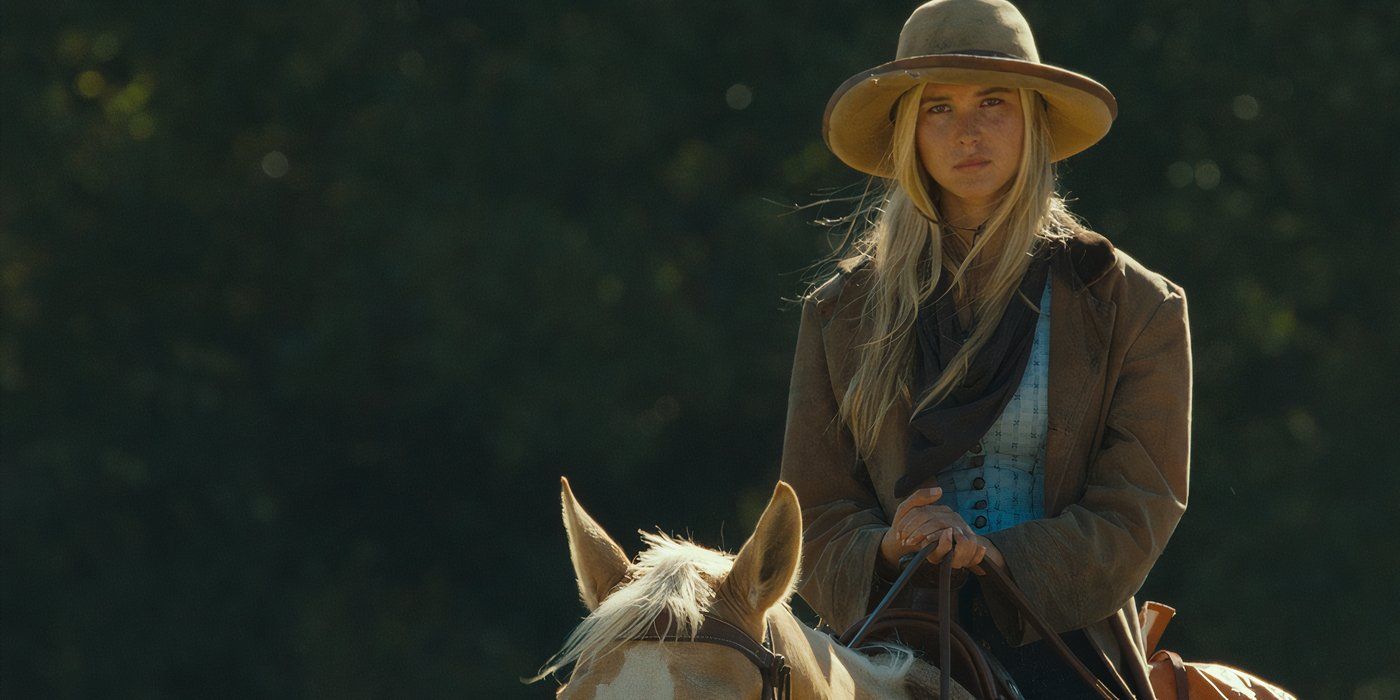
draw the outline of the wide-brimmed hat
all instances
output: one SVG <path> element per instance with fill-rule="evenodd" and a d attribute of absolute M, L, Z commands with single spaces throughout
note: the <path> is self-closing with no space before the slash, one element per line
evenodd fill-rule
<path fill-rule="evenodd" d="M 894 177 L 887 156 L 893 129 L 893 108 L 900 95 L 918 83 L 978 84 L 1038 90 L 1047 103 L 1052 145 L 1052 163 L 1080 152 L 1104 138 L 1117 114 L 1117 100 L 1105 86 L 1082 74 L 1041 62 L 1030 27 L 1018 9 L 1005 0 L 929 0 L 914 10 L 900 32 L 895 59 L 858 73 L 842 83 L 830 97 L 823 118 L 823 137 L 829 149 L 845 163 L 862 172 L 886 178 Z"/>

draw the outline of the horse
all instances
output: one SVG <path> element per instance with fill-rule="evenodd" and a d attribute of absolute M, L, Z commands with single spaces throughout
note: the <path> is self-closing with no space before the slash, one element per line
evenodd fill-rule
<path fill-rule="evenodd" d="M 874 656 L 842 646 L 831 636 L 806 626 L 791 611 L 790 602 L 798 577 L 802 537 L 801 511 L 797 497 L 790 485 L 779 481 L 754 530 L 736 556 L 658 533 L 641 533 L 647 548 L 633 561 L 575 499 L 567 479 L 560 478 L 563 519 L 581 601 L 589 613 L 536 677 L 523 680 L 533 683 L 573 663 L 572 673 L 556 693 L 559 700 L 622 698 L 781 698 L 790 690 L 792 698 L 871 699 L 938 698 L 939 669 L 919 659 L 908 649 L 887 643 Z M 764 660 L 785 667 L 780 689 L 775 689 L 773 667 L 765 667 Z M 954 682 L 950 698 L 974 698 L 966 689 Z"/>

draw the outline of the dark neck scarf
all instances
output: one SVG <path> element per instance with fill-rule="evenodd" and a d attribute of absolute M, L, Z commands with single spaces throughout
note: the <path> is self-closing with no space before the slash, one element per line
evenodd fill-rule
<path fill-rule="evenodd" d="M 936 483 L 936 475 L 981 440 L 1017 390 L 1028 361 L 1038 315 L 1020 296 L 1039 303 L 1055 245 L 1041 242 L 1019 287 L 1020 294 L 1012 294 L 1006 309 L 987 344 L 973 358 L 967 376 L 940 401 L 912 415 L 906 472 L 895 484 L 895 497 L 902 499 L 915 490 Z M 919 309 L 915 327 L 919 348 L 915 358 L 914 382 L 911 388 L 915 403 L 924 397 L 966 339 L 970 329 L 962 329 L 949 288 L 950 273 L 943 272 L 931 297 Z"/>

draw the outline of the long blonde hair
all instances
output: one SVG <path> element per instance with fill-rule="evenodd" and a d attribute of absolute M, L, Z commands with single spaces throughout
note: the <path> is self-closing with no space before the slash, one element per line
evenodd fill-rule
<path fill-rule="evenodd" d="M 856 254 L 868 257 L 874 273 L 860 314 L 871 330 L 869 341 L 858 346 L 859 362 L 838 407 L 863 455 L 876 444 L 885 415 L 899 402 L 907 403 L 914 413 L 939 400 L 968 373 L 971 360 L 990 338 L 1029 265 L 1037 238 L 1049 243 L 1070 238 L 1081 224 L 1057 192 L 1057 176 L 1050 160 L 1051 144 L 1044 99 L 1033 89 L 1018 88 L 1023 116 L 1023 148 L 1016 173 L 970 250 L 951 233 L 943 235 L 935 193 L 938 188 L 919 160 L 915 134 L 923 86 L 920 82 L 899 98 L 887 164 L 893 165 L 894 178 L 883 181 L 883 194 L 874 206 L 861 207 L 848 218 L 852 224 L 874 218 L 851 245 Z M 952 274 L 949 285 L 959 309 L 970 303 L 974 319 L 970 335 L 928 392 L 915 404 L 910 390 L 917 342 L 913 330 L 919 307 L 932 295 L 942 273 Z M 991 260 L 992 271 L 984 287 L 969 292 L 963 272 L 975 261 Z"/>

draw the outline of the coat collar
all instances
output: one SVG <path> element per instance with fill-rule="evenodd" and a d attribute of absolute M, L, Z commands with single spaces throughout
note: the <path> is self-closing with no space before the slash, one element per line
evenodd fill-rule
<path fill-rule="evenodd" d="M 1076 290 L 1091 286 L 1099 280 L 1113 268 L 1116 258 L 1114 246 L 1107 238 L 1086 228 L 1076 228 L 1072 238 L 1068 239 L 1066 255 L 1075 274 L 1073 282 Z"/>

